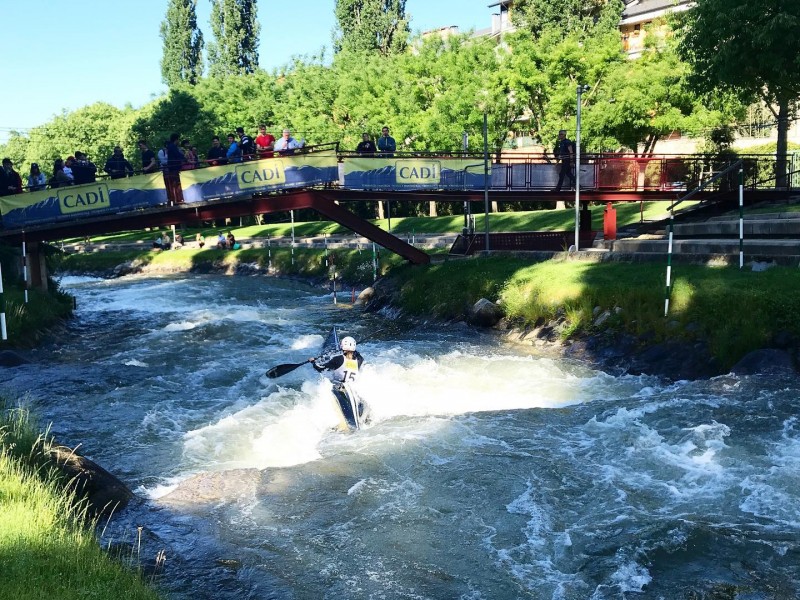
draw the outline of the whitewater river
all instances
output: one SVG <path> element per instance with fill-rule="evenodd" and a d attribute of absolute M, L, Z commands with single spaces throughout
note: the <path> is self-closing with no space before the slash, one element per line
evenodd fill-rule
<path fill-rule="evenodd" d="M 20 396 L 50 423 L 56 436 L 120 477 L 140 498 L 103 530 L 103 544 L 129 543 L 145 566 L 163 549 L 166 562 L 158 580 L 169 598 L 188 599 L 651 599 L 791 599 L 800 594 L 800 427 L 796 415 L 800 385 L 796 378 L 723 376 L 709 381 L 668 383 L 652 377 L 613 377 L 580 364 L 529 355 L 464 326 L 411 325 L 386 314 L 363 314 L 304 284 L 259 277 L 177 277 L 171 278 L 65 279 L 62 284 L 77 297 L 77 315 L 62 334 L 26 356 L 33 364 L 0 371 L 0 392 Z M 263 376 L 269 366 L 313 357 L 332 323 L 359 340 L 366 361 L 359 389 L 372 408 L 372 422 L 364 431 L 348 434 L 335 432 L 336 414 L 327 383 L 307 365 L 275 381 Z"/>

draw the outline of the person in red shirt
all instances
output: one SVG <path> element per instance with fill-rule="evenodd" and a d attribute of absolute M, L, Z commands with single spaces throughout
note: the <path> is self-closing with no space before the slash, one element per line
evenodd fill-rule
<path fill-rule="evenodd" d="M 274 156 L 272 150 L 273 150 L 276 139 L 273 135 L 266 132 L 266 125 L 262 124 L 259 127 L 259 135 L 255 138 L 256 148 L 260 158 L 270 158 Z"/>

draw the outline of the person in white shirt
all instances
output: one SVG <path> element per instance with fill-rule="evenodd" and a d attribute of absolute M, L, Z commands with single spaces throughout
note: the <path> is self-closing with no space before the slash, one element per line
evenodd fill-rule
<path fill-rule="evenodd" d="M 303 148 L 305 144 L 304 140 L 299 141 L 292 137 L 289 129 L 284 129 L 282 133 L 282 137 L 277 140 L 274 145 L 274 151 L 281 155 L 292 155 L 296 149 Z"/>

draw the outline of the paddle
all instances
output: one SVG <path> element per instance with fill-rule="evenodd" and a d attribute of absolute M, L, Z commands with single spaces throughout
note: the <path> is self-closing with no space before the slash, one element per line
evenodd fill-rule
<path fill-rule="evenodd" d="M 307 360 L 300 363 L 290 364 L 280 364 L 273 367 L 266 372 L 266 376 L 269 378 L 277 378 L 282 376 L 312 361 Z"/>

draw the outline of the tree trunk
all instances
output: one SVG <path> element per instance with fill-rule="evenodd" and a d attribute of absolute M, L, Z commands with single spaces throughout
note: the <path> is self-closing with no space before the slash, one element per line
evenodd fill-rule
<path fill-rule="evenodd" d="M 385 217 L 383 201 L 378 199 L 377 204 L 377 219 L 382 221 Z"/>
<path fill-rule="evenodd" d="M 436 202 L 434 201 L 429 201 L 429 216 L 432 217 L 437 217 L 438 215 L 437 211 Z"/>
<path fill-rule="evenodd" d="M 777 136 L 776 161 L 775 167 L 776 173 L 776 189 L 783 189 L 787 187 L 787 160 L 789 116 L 789 103 L 786 99 L 779 102 L 779 107 L 777 123 L 778 127 Z"/>

